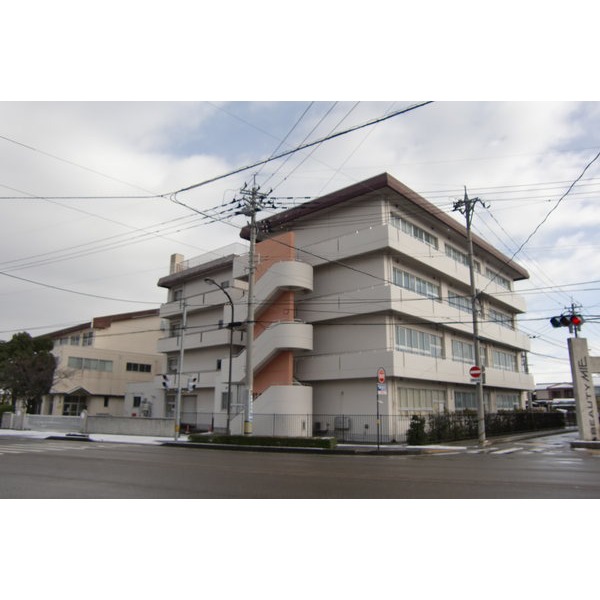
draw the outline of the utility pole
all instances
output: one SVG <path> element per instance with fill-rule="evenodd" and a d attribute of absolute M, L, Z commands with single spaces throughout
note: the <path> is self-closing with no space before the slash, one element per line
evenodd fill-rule
<path fill-rule="evenodd" d="M 246 352 L 246 396 L 244 420 L 244 435 L 253 435 L 253 404 L 254 366 L 253 357 L 255 306 L 254 289 L 256 265 L 255 260 L 255 251 L 257 236 L 256 213 L 263 209 L 263 204 L 268 195 L 259 193 L 260 188 L 256 186 L 256 179 L 254 176 L 254 183 L 251 189 L 247 189 L 246 184 L 240 193 L 243 197 L 244 205 L 240 211 L 240 213 L 250 217 L 250 243 L 248 273 L 247 327 Z"/>
<path fill-rule="evenodd" d="M 479 198 L 469 199 L 465 185 L 464 199 L 454 203 L 453 210 L 458 210 L 461 214 L 465 215 L 466 223 L 470 280 L 470 286 L 472 309 L 473 339 L 475 366 L 479 369 L 480 375 L 476 381 L 477 410 L 478 428 L 478 440 L 479 446 L 485 446 L 486 442 L 485 425 L 485 415 L 483 385 L 484 375 L 484 365 L 482 365 L 480 350 L 478 315 L 479 310 L 478 303 L 478 294 L 476 289 L 474 259 L 471 225 L 476 204 L 479 203 L 485 207 L 485 205 Z"/>
<path fill-rule="evenodd" d="M 175 419 L 174 440 L 177 441 L 180 433 L 181 410 L 182 396 L 182 375 L 184 355 L 184 337 L 187 324 L 187 304 L 184 298 L 182 301 L 183 305 L 183 310 L 181 327 L 180 332 L 180 342 L 178 366 L 177 389 L 175 411 Z"/>
<path fill-rule="evenodd" d="M 228 436 L 231 435 L 231 430 L 230 426 L 231 418 L 232 381 L 233 340 L 233 333 L 235 324 L 234 313 L 234 304 L 230 294 L 226 290 L 223 286 L 211 278 L 205 278 L 204 281 L 217 287 L 222 291 L 227 298 L 230 308 L 230 321 L 228 326 L 229 330 L 229 355 L 228 378 L 227 407 L 227 412 L 226 431 Z"/>

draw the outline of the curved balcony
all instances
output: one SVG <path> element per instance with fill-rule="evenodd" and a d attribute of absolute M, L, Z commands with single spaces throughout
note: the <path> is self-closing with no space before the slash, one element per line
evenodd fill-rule
<path fill-rule="evenodd" d="M 299 322 L 280 322 L 272 325 L 268 328 L 255 340 L 253 348 L 253 355 L 254 371 L 256 372 L 270 360 L 277 353 L 283 351 L 313 350 L 313 329 L 312 325 Z M 232 368 L 232 380 L 238 382 L 243 380 L 245 376 L 245 370 L 246 352 L 244 351 L 234 358 Z"/>
<path fill-rule="evenodd" d="M 304 291 L 309 292 L 313 291 L 313 267 L 305 262 L 295 261 L 280 261 L 273 264 L 255 283 L 254 289 L 255 307 L 255 314 L 264 309 L 276 294 L 285 291 L 300 292 Z M 246 320 L 247 308 L 246 303 L 240 303 L 239 308 L 236 304 L 236 320 Z"/>

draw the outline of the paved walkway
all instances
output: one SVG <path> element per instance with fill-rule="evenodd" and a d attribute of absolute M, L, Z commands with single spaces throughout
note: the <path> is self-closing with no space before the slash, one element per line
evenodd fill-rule
<path fill-rule="evenodd" d="M 334 451 L 329 451 L 316 448 L 288 448 L 245 446 L 238 446 L 189 443 L 186 435 L 181 435 L 177 441 L 172 437 L 135 436 L 131 435 L 105 434 L 70 434 L 63 432 L 19 430 L 0 429 L 0 438 L 11 436 L 22 438 L 55 439 L 79 441 L 136 444 L 165 445 L 203 449 L 211 448 L 216 449 L 259 451 L 286 452 L 336 453 L 341 454 L 396 454 L 415 455 L 464 452 L 470 452 L 476 449 L 480 449 L 477 440 L 468 440 L 443 444 L 437 444 L 418 446 L 413 446 L 398 444 L 381 444 L 378 449 L 377 444 L 349 444 L 339 443 Z M 567 433 L 574 433 L 572 442 L 577 442 L 577 428 L 572 427 L 558 430 L 539 431 L 495 437 L 488 440 L 485 448 L 490 449 L 499 444 L 512 443 L 522 440 Z"/>

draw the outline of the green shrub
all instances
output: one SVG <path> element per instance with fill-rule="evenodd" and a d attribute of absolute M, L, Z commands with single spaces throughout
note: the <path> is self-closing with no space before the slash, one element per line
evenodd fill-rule
<path fill-rule="evenodd" d="M 410 445 L 421 445 L 428 442 L 428 436 L 425 431 L 425 418 L 417 415 L 413 415 L 407 433 L 407 443 Z"/>
<path fill-rule="evenodd" d="M 477 412 L 469 410 L 453 413 L 430 414 L 427 418 L 413 414 L 407 434 L 407 444 L 416 445 L 478 438 L 478 431 Z M 564 413 L 552 411 L 548 412 L 535 412 L 523 410 L 501 411 L 497 413 L 486 413 L 485 418 L 485 426 L 486 434 L 490 436 L 548 429 L 556 429 L 563 428 L 566 422 Z"/>
<path fill-rule="evenodd" d="M 12 412 L 13 408 L 12 409 L 12 404 L 8 403 L 2 403 L 4 404 L 0 404 L 0 418 L 1 420 L 1 415 L 6 412 Z"/>
<path fill-rule="evenodd" d="M 191 443 L 220 444 L 248 446 L 289 447 L 295 447 L 332 449 L 336 447 L 338 441 L 334 438 L 326 437 L 311 438 L 307 437 L 263 436 L 228 435 L 215 434 L 189 434 L 188 439 Z"/>

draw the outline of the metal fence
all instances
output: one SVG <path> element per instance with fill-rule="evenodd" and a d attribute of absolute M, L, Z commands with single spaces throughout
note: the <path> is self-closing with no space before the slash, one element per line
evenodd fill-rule
<path fill-rule="evenodd" d="M 373 444 L 378 443 L 410 443 L 409 434 L 413 417 L 421 418 L 426 435 L 436 441 L 455 439 L 477 438 L 477 415 L 472 413 L 420 413 L 412 412 L 408 414 L 380 415 L 379 424 L 376 415 L 366 414 L 253 414 L 253 435 L 311 437 L 317 436 L 334 437 L 341 443 Z M 486 429 L 491 434 L 535 430 L 576 424 L 574 413 L 559 415 L 555 413 L 522 411 L 515 413 L 508 411 L 504 413 L 490 413 L 486 415 Z M 215 431 L 226 432 L 226 417 L 221 413 L 188 413 L 182 414 L 181 429 L 183 433 Z M 243 416 L 238 414 L 231 418 L 230 429 L 233 434 L 242 434 Z"/>

